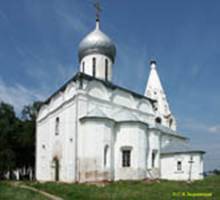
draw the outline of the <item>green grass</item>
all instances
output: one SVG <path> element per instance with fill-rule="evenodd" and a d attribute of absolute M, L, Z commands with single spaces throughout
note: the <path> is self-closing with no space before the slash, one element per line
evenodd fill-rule
<path fill-rule="evenodd" d="M 48 200 L 48 199 L 39 194 L 36 193 L 28 190 L 19 188 L 11 185 L 10 182 L 0 182 L 0 200 Z"/>
<path fill-rule="evenodd" d="M 142 181 L 123 181 L 117 182 L 107 185 L 103 187 L 91 185 L 81 184 L 69 184 L 47 183 L 41 184 L 35 183 L 31 185 L 35 187 L 51 193 L 64 198 L 65 200 L 82 199 L 114 199 L 118 200 L 122 199 L 131 200 L 168 200 L 180 199 L 191 200 L 189 199 L 203 200 L 207 199 L 211 200 L 213 198 L 204 198 L 206 197 L 198 198 L 176 198 L 172 197 L 172 193 L 174 192 L 209 193 L 213 194 L 215 200 L 220 200 L 220 176 L 213 176 L 207 178 L 204 180 L 191 183 L 170 181 L 160 181 L 160 183 L 146 183 Z"/>
<path fill-rule="evenodd" d="M 141 181 L 121 181 L 109 184 L 103 187 L 99 186 L 83 184 L 74 184 L 52 183 L 48 183 L 26 182 L 24 183 L 58 196 L 66 200 L 77 200 L 84 199 L 86 200 L 93 199 L 97 200 L 102 199 L 106 200 L 110 199 L 119 200 L 123 199 L 130 200 L 207 200 L 205 199 L 214 200 L 220 200 L 220 176 L 211 176 L 201 181 L 197 181 L 192 183 L 169 181 L 161 181 L 158 183 L 148 183 Z M 41 200 L 42 197 L 33 196 L 33 193 L 19 189 L 14 188 L 4 183 L 5 184 L 0 184 L 0 200 L 5 199 L 5 200 L 12 199 L 19 200 L 34 199 Z M 203 193 L 212 193 L 215 198 L 208 198 L 202 197 L 198 198 L 180 198 L 172 197 L 172 192 L 180 192 Z M 4 196 L 1 199 L 2 191 Z M 11 198 L 15 196 L 17 198 Z"/>

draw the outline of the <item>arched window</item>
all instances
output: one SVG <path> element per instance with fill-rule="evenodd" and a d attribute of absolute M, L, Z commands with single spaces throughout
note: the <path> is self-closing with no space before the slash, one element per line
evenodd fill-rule
<path fill-rule="evenodd" d="M 108 59 L 105 59 L 105 79 L 107 82 L 108 78 L 108 68 L 109 64 Z"/>
<path fill-rule="evenodd" d="M 158 116 L 155 120 L 156 123 L 161 124 L 162 123 L 162 119 L 159 117 Z"/>
<path fill-rule="evenodd" d="M 182 162 L 181 161 L 177 161 L 177 171 L 182 171 Z"/>
<path fill-rule="evenodd" d="M 85 62 L 83 60 L 82 67 L 82 72 L 85 73 Z"/>
<path fill-rule="evenodd" d="M 55 135 L 59 135 L 59 132 L 60 120 L 58 116 L 55 121 Z"/>
<path fill-rule="evenodd" d="M 156 167 L 155 166 L 156 152 L 152 152 L 152 168 Z"/>
<path fill-rule="evenodd" d="M 92 61 L 92 74 L 94 78 L 96 75 L 96 58 L 93 58 Z"/>
<path fill-rule="evenodd" d="M 169 127 L 171 128 L 173 123 L 173 119 L 170 119 L 169 122 Z"/>
<path fill-rule="evenodd" d="M 104 167 L 108 166 L 108 156 L 109 152 L 107 151 L 109 151 L 109 147 L 107 144 L 104 149 Z"/>

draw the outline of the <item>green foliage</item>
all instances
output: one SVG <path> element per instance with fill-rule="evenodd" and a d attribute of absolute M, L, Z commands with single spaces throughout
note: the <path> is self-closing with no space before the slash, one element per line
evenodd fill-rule
<path fill-rule="evenodd" d="M 22 111 L 22 117 L 21 119 L 17 117 L 12 106 L 8 104 L 2 102 L 0 105 L 0 179 L 3 178 L 3 174 L 9 171 L 10 172 L 17 168 L 30 168 L 34 169 L 35 153 L 35 123 L 38 111 L 41 105 L 41 102 L 35 102 L 31 105 L 25 106 Z"/>
<path fill-rule="evenodd" d="M 14 133 L 17 122 L 17 117 L 16 119 L 15 113 L 12 106 L 9 105 L 4 103 L 0 103 L 0 179 L 2 175 L 2 174 L 8 171 L 10 171 L 15 167 L 16 163 L 15 159 L 16 155 L 15 156 L 14 146 L 16 142 L 16 136 Z"/>
<path fill-rule="evenodd" d="M 216 169 L 212 171 L 214 172 L 213 173 L 216 175 L 220 175 L 220 170 Z"/>
<path fill-rule="evenodd" d="M 22 111 L 22 118 L 26 121 L 34 121 L 35 123 L 37 115 L 37 114 L 42 104 L 41 102 L 35 102 L 31 105 L 25 106 L 24 107 Z"/>

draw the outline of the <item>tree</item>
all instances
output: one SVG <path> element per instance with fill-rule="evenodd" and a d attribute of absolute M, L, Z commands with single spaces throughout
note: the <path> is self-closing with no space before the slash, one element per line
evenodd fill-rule
<path fill-rule="evenodd" d="M 35 160 L 35 134 L 36 128 L 35 124 L 36 122 L 37 114 L 41 105 L 41 102 L 35 102 L 31 105 L 25 106 L 22 111 L 22 117 L 21 119 L 17 117 L 12 106 L 8 104 L 2 102 L 0 105 L 0 179 L 3 178 L 6 172 L 11 172 L 16 169 L 26 169 L 26 176 L 29 168 L 34 172 Z"/>
<path fill-rule="evenodd" d="M 25 106 L 24 107 L 22 111 L 22 119 L 24 120 L 28 120 L 34 122 L 36 121 L 37 115 L 38 112 L 42 104 L 42 102 L 37 101 L 35 102 L 31 105 Z"/>
<path fill-rule="evenodd" d="M 17 165 L 25 167 L 26 169 L 31 168 L 34 174 L 35 160 L 35 138 L 36 126 L 36 122 L 37 114 L 42 104 L 41 102 L 35 102 L 31 105 L 25 106 L 22 111 L 22 117 L 21 130 L 19 140 L 20 148 L 19 152 L 21 153 L 18 160 L 22 161 Z M 23 157 L 23 153 L 21 152 L 25 152 L 25 157 Z"/>
<path fill-rule="evenodd" d="M 13 107 L 8 104 L 2 102 L 1 104 L 0 102 L 0 180 L 6 172 L 8 172 L 12 171 L 16 164 L 16 157 L 14 149 L 16 142 L 16 134 L 14 134 L 16 130 L 15 126 L 18 120 L 16 117 Z"/>
<path fill-rule="evenodd" d="M 213 172 L 215 175 L 220 175 L 220 170 L 218 169 L 214 169 Z"/>

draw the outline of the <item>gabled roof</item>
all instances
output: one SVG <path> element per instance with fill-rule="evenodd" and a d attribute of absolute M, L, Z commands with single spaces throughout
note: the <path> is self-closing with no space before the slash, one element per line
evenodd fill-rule
<path fill-rule="evenodd" d="M 161 149 L 161 154 L 170 154 L 187 153 L 205 153 L 204 151 L 200 150 L 199 150 L 195 148 L 187 142 L 171 142 L 171 143 Z"/>
<path fill-rule="evenodd" d="M 70 82 L 75 81 L 80 80 L 78 81 L 86 80 L 90 81 L 95 80 L 102 83 L 103 84 L 107 87 L 113 90 L 117 89 L 122 90 L 126 92 L 131 93 L 134 97 L 146 99 L 152 103 L 156 102 L 156 101 L 147 97 L 143 95 L 130 90 L 126 88 L 124 88 L 107 81 L 99 79 L 96 78 L 80 72 L 78 72 L 68 81 L 54 93 L 45 101 L 42 103 L 47 104 L 48 104 L 52 98 L 56 95 L 61 91 L 64 91 Z"/>

